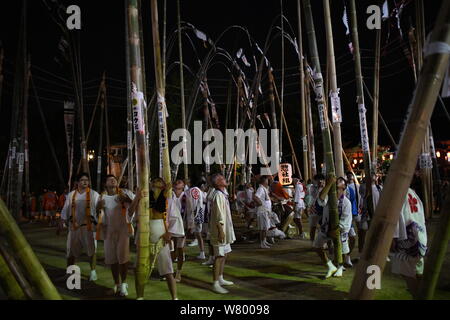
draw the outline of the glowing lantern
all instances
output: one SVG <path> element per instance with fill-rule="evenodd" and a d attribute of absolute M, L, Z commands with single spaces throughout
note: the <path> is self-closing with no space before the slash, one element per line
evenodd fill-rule
<path fill-rule="evenodd" d="M 282 185 L 287 185 L 292 184 L 292 168 L 291 164 L 287 163 L 281 163 L 279 167 L 278 174 L 279 180 Z"/>

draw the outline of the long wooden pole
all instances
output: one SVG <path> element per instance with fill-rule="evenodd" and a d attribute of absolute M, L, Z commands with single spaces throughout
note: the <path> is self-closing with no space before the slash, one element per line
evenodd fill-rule
<path fill-rule="evenodd" d="M 336 172 L 338 177 L 344 177 L 344 167 L 342 153 L 341 122 L 341 117 L 340 102 L 339 93 L 337 85 L 337 81 L 335 59 L 333 39 L 333 34 L 331 20 L 330 7 L 329 0 L 323 0 L 326 36 L 327 42 L 327 51 L 329 71 L 329 76 L 331 100 L 332 114 L 334 151 Z"/>
<path fill-rule="evenodd" d="M 6 261 L 0 253 L 0 286 L 3 290 L 7 297 L 12 300 L 26 300 L 27 298 L 24 293 L 10 269 Z"/>
<path fill-rule="evenodd" d="M 374 172 L 377 168 L 378 148 L 378 124 L 379 102 L 379 84 L 381 48 L 381 29 L 377 29 L 376 32 L 375 55 L 374 76 L 373 94 L 372 131 L 372 165 Z"/>
<path fill-rule="evenodd" d="M 1 111 L 2 102 L 2 98 L 3 80 L 4 79 L 3 72 L 3 65 L 4 55 L 4 51 L 3 47 L 1 48 L 0 49 L 0 109 Z"/>
<path fill-rule="evenodd" d="M 104 130 L 103 125 L 104 125 L 105 103 L 105 91 L 104 84 L 105 78 L 103 75 L 102 88 L 102 99 L 100 107 L 101 107 L 99 122 L 98 150 L 97 159 L 97 171 L 96 180 L 97 184 L 96 184 L 98 193 L 99 192 L 101 192 L 101 181 L 102 165 L 103 143 L 103 134 Z"/>
<path fill-rule="evenodd" d="M 305 86 L 305 93 L 307 117 L 308 137 L 309 160 L 310 176 L 312 178 L 317 174 L 316 159 L 315 152 L 314 133 L 314 129 L 312 117 L 312 112 L 310 90 L 309 84 Z"/>
<path fill-rule="evenodd" d="M 436 288 L 447 251 L 449 240 L 450 242 L 450 188 L 447 193 L 447 194 L 445 203 L 440 212 L 440 217 L 437 229 L 435 232 L 425 263 L 423 277 L 419 287 L 418 293 L 416 298 L 422 300 L 429 300 L 433 299 Z"/>
<path fill-rule="evenodd" d="M 323 79 L 321 73 L 321 68 L 317 46 L 312 11 L 310 0 L 304 0 L 303 4 L 308 37 L 309 43 L 309 47 L 312 65 L 315 71 L 314 78 L 314 89 L 316 96 L 322 134 L 324 156 L 328 178 L 335 177 L 336 175 L 335 171 L 333 151 L 330 131 L 327 119 L 328 119 L 327 110 L 325 107 L 325 101 L 323 85 Z M 337 201 L 336 184 L 333 184 L 330 189 L 328 195 L 328 202 L 330 222 L 330 229 L 335 235 L 333 242 L 335 250 L 335 259 L 338 264 L 342 264 L 342 244 L 340 238 L 339 221 L 339 217 L 337 205 Z"/>
<path fill-rule="evenodd" d="M 108 108 L 107 93 L 106 80 L 105 78 L 104 87 L 104 121 L 106 128 L 105 126 L 106 147 L 106 154 L 107 172 L 108 174 L 112 174 L 112 160 L 111 149 L 110 130 L 109 121 Z"/>
<path fill-rule="evenodd" d="M 359 41 L 357 20 L 355 0 L 350 0 L 350 9 L 351 31 L 354 53 L 354 60 L 356 83 L 356 91 L 360 125 L 361 144 L 364 157 L 364 168 L 366 185 L 364 198 L 366 205 L 366 209 L 369 215 L 372 219 L 374 207 L 372 195 L 372 167 L 366 117 L 366 111 L 364 99 L 364 92 L 362 71 L 361 64 L 361 59 L 359 47 Z"/>
<path fill-rule="evenodd" d="M 49 278 L 47 274 L 25 238 L 22 232 L 17 225 L 10 214 L 3 201 L 0 198 L 0 231 L 7 240 L 19 259 L 32 285 L 35 286 L 44 299 L 53 300 L 60 300 L 61 298 L 58 292 Z"/>
<path fill-rule="evenodd" d="M 136 274 L 135 279 L 137 299 L 143 299 L 144 295 L 144 289 L 149 269 L 149 201 L 148 192 L 149 188 L 148 159 L 148 154 L 146 151 L 146 129 L 143 117 L 145 111 L 144 107 L 143 94 L 144 85 L 141 64 L 141 48 L 139 18 L 139 13 L 137 0 L 127 0 L 128 7 L 127 10 L 128 32 L 130 65 L 130 85 L 132 96 L 133 120 L 137 123 L 134 127 L 136 144 L 135 148 L 136 158 L 135 157 L 136 165 L 137 185 L 143 193 L 143 197 L 139 203 L 138 212 L 138 227 L 139 237 L 137 243 Z"/>
<path fill-rule="evenodd" d="M 126 68 L 127 90 L 127 157 L 129 162 L 127 175 L 127 186 L 129 190 L 134 191 L 134 185 L 133 146 L 133 124 L 132 120 L 133 118 L 132 114 L 131 91 L 131 86 L 130 69 L 131 71 L 130 62 L 130 54 L 129 33 L 128 18 L 127 1 L 124 1 L 125 11 L 125 37 L 126 59 Z"/>
<path fill-rule="evenodd" d="M 181 26 L 181 15 L 180 0 L 177 0 L 177 17 L 178 39 L 179 59 L 180 65 L 179 63 L 180 81 L 180 90 L 181 108 L 181 112 L 182 128 L 186 130 L 186 117 L 185 102 L 184 79 L 183 53 L 182 41 Z M 184 162 L 184 178 L 186 182 L 189 176 L 188 169 L 188 164 Z M 183 137 L 183 149 L 187 151 L 186 145 L 186 141 Z"/>
<path fill-rule="evenodd" d="M 441 49 L 450 46 L 450 1 L 444 1 L 441 8 L 425 54 L 425 60 L 412 102 L 407 121 L 399 146 L 397 156 L 392 163 L 370 228 L 367 235 L 366 244 L 357 268 L 350 292 L 350 299 L 372 299 L 375 290 L 370 290 L 367 286 L 367 279 L 372 274 L 367 272 L 367 268 L 374 265 L 379 267 L 382 275 L 394 233 L 416 165 L 417 160 L 439 92 L 449 60 L 449 52 Z"/>
<path fill-rule="evenodd" d="M 298 28 L 298 38 L 299 60 L 300 87 L 300 104 L 302 139 L 302 148 L 303 154 L 302 158 L 303 162 L 303 174 L 305 182 L 310 179 L 310 175 L 308 155 L 308 145 L 307 138 L 308 140 L 307 125 L 307 119 L 305 101 L 306 100 L 305 93 L 305 74 L 304 70 L 303 49 L 302 21 L 301 16 L 301 0 L 298 0 L 297 3 Z"/>

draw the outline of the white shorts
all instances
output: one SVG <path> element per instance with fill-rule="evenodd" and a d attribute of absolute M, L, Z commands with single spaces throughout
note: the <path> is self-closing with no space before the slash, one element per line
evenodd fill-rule
<path fill-rule="evenodd" d="M 157 265 L 160 276 L 164 276 L 168 274 L 172 274 L 174 273 L 169 244 L 166 244 L 160 251 L 157 258 Z"/>
<path fill-rule="evenodd" d="M 126 230 L 124 231 L 113 231 L 111 232 L 107 231 L 104 241 L 104 246 L 105 264 L 109 265 L 116 264 L 124 264 L 129 262 L 129 238 L 128 231 Z"/>
<path fill-rule="evenodd" d="M 45 216 L 50 217 L 50 216 L 52 217 L 56 215 L 56 210 L 45 210 Z"/>
<path fill-rule="evenodd" d="M 424 261 L 422 257 L 413 258 L 411 257 L 407 260 L 402 259 L 395 254 L 390 255 L 392 267 L 391 268 L 392 273 L 401 275 L 412 278 L 416 278 L 416 275 L 420 275 L 423 274 L 424 265 Z"/>
<path fill-rule="evenodd" d="M 78 258 L 82 254 L 83 248 L 89 257 L 93 256 L 95 253 L 95 239 L 93 231 L 87 231 L 87 226 L 81 226 L 76 230 L 72 230 L 70 225 L 67 241 L 67 257 L 73 257 Z"/>
<path fill-rule="evenodd" d="M 294 219 L 300 219 L 302 218 L 302 214 L 304 209 L 302 208 L 297 208 L 299 209 L 295 209 L 294 214 Z"/>
<path fill-rule="evenodd" d="M 319 222 L 320 218 L 320 216 L 316 214 L 310 214 L 308 218 L 309 224 L 311 229 L 311 227 L 316 227 Z"/>
<path fill-rule="evenodd" d="M 231 245 L 229 244 L 225 244 L 227 245 L 213 245 L 214 256 L 218 257 L 222 257 L 231 252 Z"/>
<path fill-rule="evenodd" d="M 257 213 L 257 229 L 261 231 L 265 231 L 269 230 L 270 226 L 270 220 L 266 211 L 261 211 Z"/>
<path fill-rule="evenodd" d="M 325 244 L 329 241 L 332 241 L 332 238 L 328 237 L 321 232 L 319 232 L 313 243 L 313 247 L 319 249 L 324 248 Z M 347 254 L 350 252 L 348 240 L 342 241 L 341 239 L 342 247 L 342 254 Z"/>

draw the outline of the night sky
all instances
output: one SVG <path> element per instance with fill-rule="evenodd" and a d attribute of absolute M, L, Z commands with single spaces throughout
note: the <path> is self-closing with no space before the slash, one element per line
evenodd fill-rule
<path fill-rule="evenodd" d="M 96 97 L 101 75 L 106 72 L 112 143 L 126 143 L 126 86 L 124 1 L 81 1 L 59 1 L 65 5 L 76 4 L 81 7 L 82 27 L 80 34 L 86 122 L 87 128 Z M 63 116 L 63 100 L 73 100 L 72 79 L 68 63 L 59 64 L 55 59 L 62 61 L 58 48 L 61 32 L 51 18 L 43 1 L 29 1 L 28 20 L 28 44 L 34 79 L 63 172 L 67 173 L 67 160 Z M 223 1 L 182 0 L 182 21 L 189 22 L 215 40 L 225 28 L 231 25 L 245 26 L 262 48 L 272 22 L 280 12 L 280 1 L 233 0 Z M 380 91 L 380 110 L 394 136 L 398 140 L 405 116 L 405 112 L 411 100 L 414 87 L 414 76 L 403 53 L 395 19 L 383 24 L 383 50 Z M 337 70 L 343 110 L 342 130 L 344 147 L 356 146 L 359 142 L 359 128 L 352 57 L 348 49 L 348 40 L 342 20 L 344 0 L 331 1 L 331 9 Z M 0 167 L 3 168 L 10 137 L 11 108 L 15 61 L 19 31 L 22 1 L 0 1 L 0 39 L 5 51 L 3 94 L 1 98 L 0 143 Z M 30 152 L 32 189 L 36 190 L 48 184 L 55 185 L 57 181 L 47 143 L 42 130 L 42 124 L 37 112 L 35 98 L 30 95 Z M 292 46 L 286 40 L 285 59 L 286 72 L 285 85 L 285 111 L 295 144 L 300 149 L 298 59 Z M 364 79 L 372 92 L 375 35 L 375 31 L 366 29 L 366 8 L 377 1 L 358 0 L 359 32 Z M 218 65 L 207 72 L 212 96 L 222 117 L 225 113 L 227 85 L 229 78 L 224 68 Z M 149 1 L 143 0 L 143 15 L 147 85 L 150 96 L 153 92 L 154 80 L 150 9 Z M 253 57 L 245 33 L 236 30 L 226 34 L 218 45 L 234 56 L 239 48 L 243 48 L 247 58 Z M 318 44 L 323 74 L 326 69 L 326 51 L 322 1 L 316 0 L 312 2 Z M 436 141 L 450 139 L 448 124 L 441 107 L 437 105 L 431 120 Z M 275 73 L 278 91 L 281 92 L 281 38 L 276 38 L 267 54 Z M 179 104 L 179 93 L 175 88 L 178 84 L 178 67 L 167 77 L 169 113 L 176 116 L 180 111 L 172 109 Z M 284 12 L 291 25 L 285 24 L 285 31 L 293 36 L 298 37 L 297 0 L 284 0 Z M 441 1 L 425 1 L 425 17 L 427 34 L 432 29 Z M 176 0 L 167 0 L 167 38 L 176 30 Z M 414 1 L 407 1 L 401 20 L 403 32 L 407 35 L 411 21 L 414 25 Z M 195 55 L 188 41 L 183 40 L 185 62 L 196 72 L 198 68 Z M 208 49 L 191 33 L 191 37 L 201 60 L 206 55 Z M 389 140 L 380 123 L 380 145 L 389 145 Z M 372 104 L 366 94 L 367 115 L 370 129 Z M 168 61 L 168 65 L 179 58 L 176 44 Z M 185 72 L 188 95 L 191 89 L 192 77 Z M 89 142 L 90 148 L 96 149 L 97 140 L 94 128 L 93 139 Z M 252 79 L 254 63 L 249 59 L 253 66 L 244 70 Z M 305 29 L 303 25 L 304 50 L 308 49 Z M 263 113 L 268 111 L 268 103 L 258 106 Z M 159 1 L 161 23 L 163 1 Z M 260 103 L 268 98 L 265 91 Z M 320 153 L 321 145 L 316 144 L 316 151 Z M 390 0 L 390 12 L 395 1 Z M 316 138 L 321 136 L 315 127 Z M 176 128 L 172 121 L 170 129 Z M 317 113 L 313 104 L 313 113 Z"/>

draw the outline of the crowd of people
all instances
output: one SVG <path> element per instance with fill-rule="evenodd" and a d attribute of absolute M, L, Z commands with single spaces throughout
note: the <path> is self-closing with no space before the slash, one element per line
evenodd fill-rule
<path fill-rule="evenodd" d="M 380 179 L 375 175 L 370 179 L 371 192 L 367 193 L 365 180 L 360 183 L 352 172 L 348 172 L 345 177 L 325 177 L 319 173 L 306 183 L 296 175 L 291 185 L 283 186 L 276 176 L 255 176 L 250 183 L 237 186 L 230 189 L 224 176 L 219 173 L 206 176 L 194 177 L 188 181 L 178 180 L 169 185 L 160 178 L 154 178 L 150 184 L 148 194 L 139 189 L 132 191 L 120 187 L 116 176 L 109 175 L 104 179 L 104 192 L 98 193 L 90 188 L 89 174 L 81 174 L 77 177 L 74 189 L 69 193 L 67 189 L 59 196 L 53 191 L 46 190 L 37 198 L 33 193 L 30 200 L 31 222 L 46 218 L 50 226 L 55 226 L 58 234 L 67 228 L 67 266 L 74 265 L 83 252 L 90 258 L 90 281 L 97 281 L 96 264 L 97 240 L 104 240 L 105 264 L 111 266 L 115 295 L 128 296 L 127 274 L 130 261 L 130 238 L 134 236 L 136 246 L 140 235 L 137 212 L 142 198 L 148 195 L 150 203 L 150 221 L 162 221 L 161 232 L 154 235 L 150 242 L 158 245 L 156 264 L 160 276 L 166 280 L 173 299 L 177 299 L 176 283 L 182 281 L 183 265 L 186 259 L 185 246 L 198 248 L 196 259 L 201 260 L 203 265 L 212 266 L 212 291 L 221 294 L 228 293 L 227 286 L 232 286 L 233 282 L 224 280 L 223 273 L 227 256 L 232 251 L 231 246 L 236 240 L 234 226 L 241 218 L 245 229 L 243 239 L 257 238 L 257 247 L 263 250 L 270 250 L 276 243 L 276 239 L 296 238 L 309 242 L 326 268 L 325 278 L 342 276 L 346 268 L 352 268 L 358 257 L 355 248 L 361 253 L 364 247 L 364 240 L 383 189 Z M 390 256 L 392 271 L 405 277 L 409 290 L 414 293 L 423 269 L 423 260 L 427 247 L 427 238 L 423 205 L 415 191 L 409 188 L 393 240 Z M 339 218 L 339 229 L 331 229 L 329 193 L 334 185 L 337 193 L 337 207 Z M 336 245 L 342 246 L 343 264 L 333 260 Z M 337 230 L 340 237 L 336 241 Z M 304 226 L 307 220 L 309 229 Z"/>

